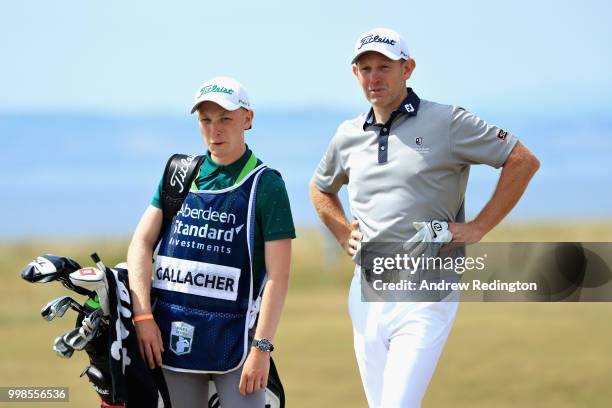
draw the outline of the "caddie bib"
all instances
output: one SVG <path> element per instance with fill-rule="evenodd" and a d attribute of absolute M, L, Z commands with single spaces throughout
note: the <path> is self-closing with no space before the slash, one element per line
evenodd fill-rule
<path fill-rule="evenodd" d="M 261 165 L 253 169 L 254 161 L 249 159 L 245 171 L 251 162 L 250 172 L 242 172 L 234 186 L 220 190 L 191 190 L 161 240 L 155 262 L 153 286 L 157 294 L 154 310 L 155 319 L 161 331 L 164 345 L 163 362 L 166 368 L 177 371 L 211 373 L 225 373 L 235 370 L 243 364 L 250 346 L 248 335 L 257 315 L 265 278 L 265 272 L 258 283 L 253 280 L 252 262 L 255 218 L 255 198 L 259 179 L 264 171 L 272 171 Z"/>

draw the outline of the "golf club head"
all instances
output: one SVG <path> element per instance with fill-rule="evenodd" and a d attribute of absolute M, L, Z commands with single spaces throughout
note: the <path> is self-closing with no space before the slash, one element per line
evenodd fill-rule
<path fill-rule="evenodd" d="M 87 315 L 86 316 L 81 323 L 81 326 L 87 331 L 94 333 L 94 335 L 97 335 L 105 325 L 109 324 L 104 317 L 101 309 L 97 309 Z"/>
<path fill-rule="evenodd" d="M 75 350 L 79 351 L 84 349 L 85 347 L 93 337 L 89 335 L 92 333 L 85 333 L 82 327 L 78 327 L 74 329 L 63 335 L 63 340 L 65 344 Z"/>
<path fill-rule="evenodd" d="M 72 285 L 98 295 L 100 306 L 106 315 L 108 315 L 110 310 L 108 300 L 108 287 L 106 279 L 106 273 L 105 271 L 95 267 L 89 267 L 76 270 L 69 275 L 69 279 Z"/>
<path fill-rule="evenodd" d="M 57 317 L 63 317 L 66 311 L 70 308 L 80 313 L 85 311 L 82 306 L 69 296 L 62 296 L 51 301 L 46 304 L 41 310 L 41 315 L 45 320 L 50 321 Z"/>
<path fill-rule="evenodd" d="M 56 354 L 62 358 L 68 359 L 71 358 L 74 352 L 74 349 L 69 346 L 64 342 L 63 337 L 64 336 L 61 336 L 56 338 L 54 342 L 53 349 L 56 353 Z"/>
<path fill-rule="evenodd" d="M 98 368 L 91 365 L 88 365 L 83 371 L 80 375 L 80 377 L 87 375 L 90 380 L 93 378 L 94 380 L 101 381 L 105 381 L 105 379 L 103 375 Z"/>
<path fill-rule="evenodd" d="M 74 329 L 64 335 L 63 339 L 66 344 L 76 350 L 83 350 L 91 340 L 98 336 L 101 330 L 103 323 L 102 313 L 101 309 L 97 309 L 85 317 L 82 322 L 80 327 Z"/>

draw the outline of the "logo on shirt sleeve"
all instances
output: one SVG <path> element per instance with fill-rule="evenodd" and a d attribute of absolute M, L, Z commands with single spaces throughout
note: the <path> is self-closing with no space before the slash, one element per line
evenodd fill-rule
<path fill-rule="evenodd" d="M 499 129 L 497 132 L 497 138 L 503 141 L 506 140 L 508 133 L 502 129 Z"/>

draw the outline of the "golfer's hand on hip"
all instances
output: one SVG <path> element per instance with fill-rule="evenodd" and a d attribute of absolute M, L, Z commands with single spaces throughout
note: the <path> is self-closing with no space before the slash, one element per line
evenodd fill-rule
<path fill-rule="evenodd" d="M 139 348 L 142 357 L 146 362 L 149 368 L 151 369 L 162 365 L 162 358 L 161 354 L 164 350 L 160 331 L 158 326 L 154 320 L 143 320 L 145 321 L 135 322 L 135 329 L 138 340 Z"/>
<path fill-rule="evenodd" d="M 448 228 L 452 234 L 453 238 L 451 242 L 456 243 L 463 243 L 470 244 L 480 242 L 484 235 L 485 235 L 485 231 L 477 224 L 473 222 L 469 222 L 467 223 L 449 223 Z"/>
<path fill-rule="evenodd" d="M 351 224 L 351 230 L 348 238 L 344 246 L 345 250 L 349 256 L 354 257 L 360 249 L 361 244 L 362 234 L 359 229 L 359 224 L 358 220 L 354 220 Z"/>
<path fill-rule="evenodd" d="M 245 396 L 261 389 L 265 389 L 267 387 L 270 365 L 270 352 L 264 352 L 252 348 L 243 366 L 239 387 L 240 394 Z"/>

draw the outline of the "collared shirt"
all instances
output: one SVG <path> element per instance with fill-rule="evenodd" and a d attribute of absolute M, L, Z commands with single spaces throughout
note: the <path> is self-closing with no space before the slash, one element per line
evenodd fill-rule
<path fill-rule="evenodd" d="M 373 114 L 363 114 L 340 125 L 330 143 L 326 152 L 314 174 L 313 181 L 320 191 L 336 194 L 343 185 L 347 185 L 351 214 L 360 221 L 360 227 L 364 241 L 384 241 L 397 242 L 404 241 L 415 233 L 413 222 L 440 220 L 455 222 L 464 222 L 464 200 L 470 164 L 486 164 L 498 168 L 502 165 L 518 141 L 516 137 L 484 121 L 461 107 L 440 104 L 421 99 L 409 88 L 408 97 L 385 124 L 374 124 Z"/>
<path fill-rule="evenodd" d="M 389 118 L 385 124 L 376 123 L 375 115 L 372 107 L 364 120 L 363 129 L 365 131 L 372 127 L 378 128 L 379 137 L 378 142 L 378 163 L 386 163 L 388 156 L 388 139 L 391 128 L 395 119 L 401 115 L 416 116 L 420 105 L 420 99 L 412 89 L 413 88 L 408 88 L 406 97 L 400 104 L 391 114 Z"/>
<path fill-rule="evenodd" d="M 239 159 L 232 163 L 227 165 L 218 164 L 212 159 L 210 151 L 207 151 L 206 158 L 202 164 L 196 183 L 199 189 L 206 190 L 219 190 L 233 185 L 253 152 L 247 147 L 244 154 Z M 258 160 L 257 165 L 263 164 Z"/>

